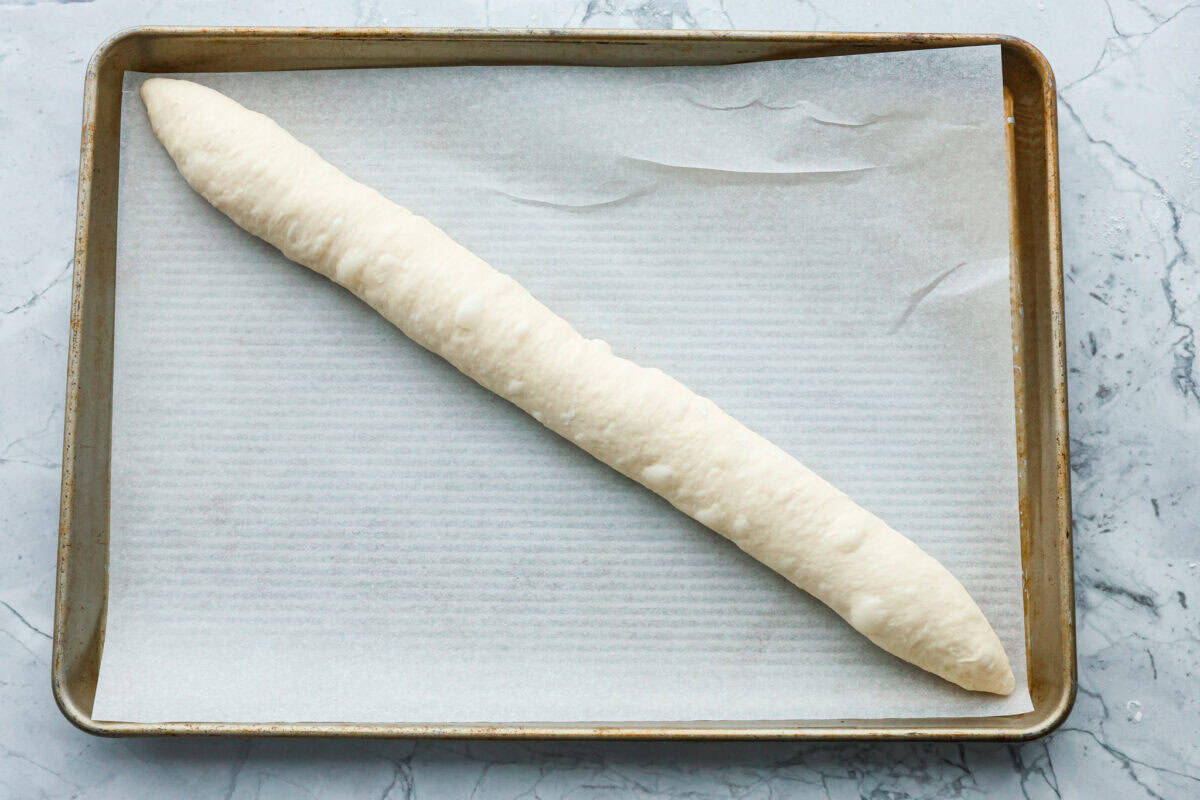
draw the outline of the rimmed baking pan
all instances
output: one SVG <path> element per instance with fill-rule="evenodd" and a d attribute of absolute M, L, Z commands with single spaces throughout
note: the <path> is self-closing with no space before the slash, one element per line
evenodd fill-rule
<path fill-rule="evenodd" d="M 52 678 L 55 698 L 66 717 L 87 732 L 105 735 L 227 735 L 502 738 L 869 740 L 898 739 L 1026 739 L 1045 734 L 1064 720 L 1072 705 L 1076 688 L 1055 87 L 1051 70 L 1042 55 L 1022 40 L 996 35 L 638 31 L 485 31 L 448 29 L 146 28 L 119 33 L 99 48 L 87 70 L 69 356 Z M 1019 492 L 1029 684 L 1034 710 L 1006 717 L 588 724 L 285 723 L 97 722 L 91 716 L 104 637 L 106 603 L 117 201 L 122 83 L 124 72 L 215 72 L 410 66 L 548 64 L 622 66 L 701 65 L 979 45 L 999 45 L 1002 55 L 1005 102 L 1010 119 L 1009 164 L 1013 246 L 1012 317 L 1017 356 L 1017 452 L 1022 465 Z"/>

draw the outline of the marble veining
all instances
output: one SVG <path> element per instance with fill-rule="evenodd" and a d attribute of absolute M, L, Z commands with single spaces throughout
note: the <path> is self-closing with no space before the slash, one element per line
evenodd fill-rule
<path fill-rule="evenodd" d="M 1200 436 L 1200 379 L 1196 362 L 1200 311 L 1200 4 L 1158 0 L 1067 0 L 1057 3 L 935 0 L 915 7 L 872 0 L 847 4 L 753 0 L 460 0 L 407 6 L 376 0 L 316 4 L 107 0 L 80 3 L 0 0 L 0 238 L 6 257 L 0 276 L 0 650 L 0 796 L 18 798 L 222 797 L 227 798 L 451 797 L 540 798 L 952 798 L 1184 798 L 1200 796 L 1200 708 L 1195 699 L 1200 650 L 1200 490 L 1195 452 Z M 1080 668 L 1079 701 L 1065 725 L 1048 739 L 1012 746 L 949 743 L 868 745 L 235 741 L 128 741 L 95 739 L 73 729 L 54 708 L 48 681 L 63 399 L 81 99 L 85 61 L 106 36 L 129 25 L 206 24 L 554 26 L 999 32 L 1025 37 L 1047 53 L 1058 77 Z"/>

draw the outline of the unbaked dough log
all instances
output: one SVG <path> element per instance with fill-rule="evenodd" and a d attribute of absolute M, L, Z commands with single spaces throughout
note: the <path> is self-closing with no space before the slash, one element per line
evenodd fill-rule
<path fill-rule="evenodd" d="M 1008 694 L 1015 682 L 1000 640 L 962 585 L 932 557 L 777 447 L 659 370 L 643 368 L 613 354 L 605 342 L 586 339 L 508 276 L 500 273 L 430 223 L 347 177 L 268 118 L 190 81 L 147 79 L 141 91 L 154 131 L 190 185 L 241 227 L 279 248 L 285 255 L 348 288 L 422 346 L 442 356 L 469 377 L 528 412 L 547 427 L 654 492 L 825 603 L 877 646 L 968 689 Z"/>

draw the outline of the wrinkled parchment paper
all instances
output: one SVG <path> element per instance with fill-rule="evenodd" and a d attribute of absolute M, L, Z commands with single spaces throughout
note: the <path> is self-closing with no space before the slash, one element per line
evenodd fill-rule
<path fill-rule="evenodd" d="M 995 715 L 1030 709 L 1025 680 L 1009 300 L 1007 190 L 999 48 L 990 47 L 697 68 L 457 68 L 202 75 L 195 78 L 269 115 L 346 172 L 434 221 L 591 336 L 608 340 L 617 353 L 672 374 L 802 460 L 931 552 L 963 581 L 998 630 L 1018 673 L 1011 698 L 971 695 L 881 652 L 819 604 L 655 496 L 613 472 L 410 342 L 357 299 L 241 231 L 189 189 L 152 135 L 136 90 L 145 76 L 127 75 L 122 127 L 108 620 L 94 717 L 107 720 L 326 721 L 597 721 Z"/>

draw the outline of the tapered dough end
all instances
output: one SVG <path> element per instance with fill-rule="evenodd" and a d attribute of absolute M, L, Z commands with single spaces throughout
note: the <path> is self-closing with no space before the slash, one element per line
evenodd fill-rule
<path fill-rule="evenodd" d="M 941 632 L 941 657 L 932 664 L 920 664 L 927 669 L 968 690 L 1007 695 L 1014 691 L 1015 679 L 1009 659 L 999 638 L 981 610 L 963 589 L 957 612 L 946 613 L 945 618 L 954 620 L 955 624 Z"/>
<path fill-rule="evenodd" d="M 908 624 L 892 630 L 885 649 L 968 690 L 1008 696 L 1014 689 L 1015 679 L 1010 662 L 1001 641 L 981 610 L 961 585 L 955 582 L 943 585 L 943 592 L 934 593 L 946 601 L 925 606 L 923 622 L 910 618 Z M 947 581 L 954 581 L 947 570 L 930 559 L 939 571 L 945 572 Z M 910 614 L 917 611 L 917 604 L 911 604 L 904 609 Z"/>
<path fill-rule="evenodd" d="M 152 126 L 157 128 L 157 124 L 162 120 L 164 111 L 169 107 L 185 101 L 187 95 L 200 91 L 211 91 L 206 89 L 198 84 L 183 80 L 162 78 L 151 78 L 142 83 L 140 95 L 148 113 Z"/>
<path fill-rule="evenodd" d="M 150 78 L 143 82 L 140 90 L 140 94 L 144 103 L 149 107 L 161 97 L 163 91 L 169 89 L 169 85 L 174 82 L 172 79 L 158 78 Z"/>
<path fill-rule="evenodd" d="M 245 108 L 229 97 L 211 88 L 186 80 L 155 77 L 143 82 L 140 92 L 153 131 L 193 187 L 204 193 L 193 181 L 204 177 L 206 183 L 215 183 L 204 174 L 211 171 L 221 175 L 220 161 L 255 144 L 253 140 L 268 131 L 283 133 L 279 126 L 264 115 Z"/>
<path fill-rule="evenodd" d="M 954 584 L 955 594 L 961 594 L 960 604 L 954 611 L 944 611 L 948 606 L 919 610 L 914 605 L 902 606 L 891 623 L 874 628 L 864 628 L 859 618 L 853 614 L 846 618 L 853 626 L 883 649 L 967 690 L 1007 695 L 1015 688 L 1015 678 L 1008 658 L 999 638 L 978 607 L 958 584 Z M 918 613 L 923 618 L 913 618 Z"/>
<path fill-rule="evenodd" d="M 233 101 L 206 87 L 185 80 L 161 78 L 150 78 L 141 85 L 140 94 L 154 133 L 193 187 L 203 193 L 202 187 L 192 183 L 193 176 L 187 162 L 205 150 L 204 143 L 199 138 L 219 130 L 213 111 L 223 106 L 233 106 Z"/>
<path fill-rule="evenodd" d="M 1005 695 L 1011 694 L 1015 685 L 1015 678 L 1009 661 L 998 638 L 989 630 L 992 641 L 987 643 L 983 652 L 970 659 L 965 659 L 952 665 L 944 677 L 969 690 Z"/>
<path fill-rule="evenodd" d="M 837 595 L 819 596 L 861 633 L 883 649 L 966 690 L 1008 695 L 1015 688 L 1015 678 L 1002 642 L 981 609 L 961 583 L 940 562 L 869 513 L 857 506 L 841 511 L 827 525 L 869 530 L 870 552 L 843 553 L 816 565 L 825 581 L 817 584 L 818 591 L 835 583 L 840 590 Z"/>
<path fill-rule="evenodd" d="M 145 80 L 140 88 L 140 94 L 153 124 L 160 111 L 179 103 L 190 103 L 199 98 L 222 101 L 230 106 L 235 102 L 220 93 L 203 85 L 185 80 L 156 77 Z"/>
<path fill-rule="evenodd" d="M 140 94 L 154 133 L 177 163 L 207 149 L 212 143 L 210 139 L 227 135 L 229 127 L 227 115 L 232 114 L 246 118 L 262 116 L 245 109 L 226 96 L 208 87 L 185 80 L 157 78 L 149 78 L 141 85 Z M 190 180 L 190 175 L 180 162 L 181 169 Z"/>
<path fill-rule="evenodd" d="M 979 690 L 1006 696 L 1012 693 L 1015 686 L 1015 677 L 1010 667 L 1004 671 L 1003 675 L 997 677 L 993 683 Z"/>
<path fill-rule="evenodd" d="M 950 631 L 945 631 L 943 642 L 950 642 L 949 646 L 942 650 L 939 665 L 922 665 L 950 681 L 968 690 L 1007 695 L 1014 690 L 1015 678 L 1007 655 L 999 638 L 975 603 L 965 596 L 964 607 L 959 613 L 956 627 L 957 637 Z M 972 605 L 971 613 L 965 609 L 966 604 Z"/>

